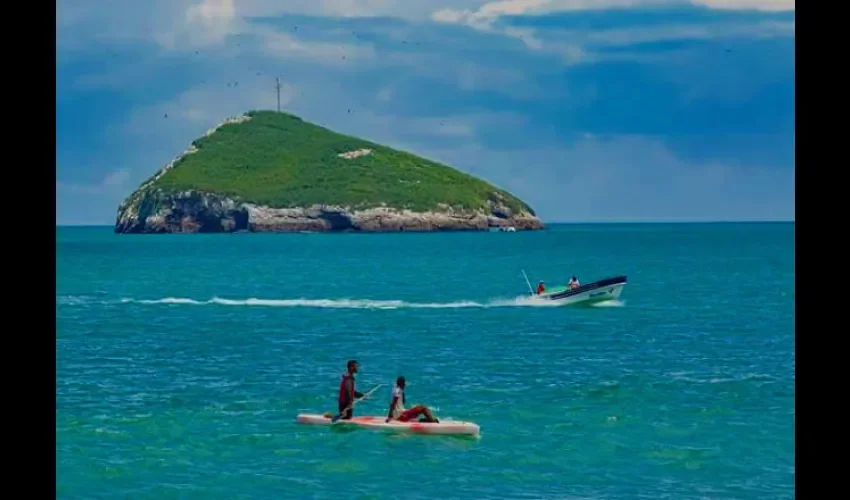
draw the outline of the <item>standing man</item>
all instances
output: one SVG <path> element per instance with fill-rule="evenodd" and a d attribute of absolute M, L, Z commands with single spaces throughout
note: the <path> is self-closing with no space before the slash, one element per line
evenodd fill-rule
<path fill-rule="evenodd" d="M 355 375 L 358 369 L 358 364 L 356 360 L 349 360 L 347 363 L 347 371 L 343 374 L 339 389 L 338 404 L 340 419 L 351 419 L 353 412 L 353 404 L 355 399 L 362 398 L 363 394 L 355 390 Z"/>

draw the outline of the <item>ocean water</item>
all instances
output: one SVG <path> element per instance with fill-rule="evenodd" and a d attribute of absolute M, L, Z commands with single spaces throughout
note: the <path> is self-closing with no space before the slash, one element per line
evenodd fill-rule
<path fill-rule="evenodd" d="M 545 232 L 444 234 L 113 235 L 110 228 L 57 228 L 56 339 L 56 498 L 431 498 L 483 499 L 642 498 L 781 499 L 794 497 L 795 457 L 794 223 L 755 224 L 616 224 L 554 226 Z M 334 412 L 339 379 L 349 358 L 360 360 L 359 391 L 385 383 L 355 414 L 386 414 L 392 383 L 399 374 L 408 378 L 407 402 L 429 404 L 439 417 L 474 421 L 481 426 L 481 437 L 410 436 L 363 429 L 345 430 L 296 424 L 296 414 Z M 623 273 L 629 280 L 620 301 L 595 307 L 535 307 L 523 298 L 529 291 L 521 272 L 560 285 L 575 273 L 583 283 Z"/>

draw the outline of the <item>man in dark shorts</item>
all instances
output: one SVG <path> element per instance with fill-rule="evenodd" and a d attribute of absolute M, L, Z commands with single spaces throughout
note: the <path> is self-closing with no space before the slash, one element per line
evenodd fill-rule
<path fill-rule="evenodd" d="M 343 374 L 339 389 L 338 404 L 340 419 L 350 419 L 353 414 L 353 404 L 355 400 L 363 397 L 363 394 L 355 390 L 355 374 L 358 368 L 358 364 L 356 360 L 349 360 L 347 363 L 347 372 Z"/>
<path fill-rule="evenodd" d="M 403 376 L 399 376 L 392 392 L 392 396 L 389 410 L 386 422 L 390 422 L 391 419 L 403 422 L 414 420 L 424 414 L 425 420 L 423 421 L 437 423 L 440 421 L 434 417 L 429 408 L 423 405 L 418 405 L 408 409 L 404 409 L 405 399 L 404 390 L 407 382 Z"/>

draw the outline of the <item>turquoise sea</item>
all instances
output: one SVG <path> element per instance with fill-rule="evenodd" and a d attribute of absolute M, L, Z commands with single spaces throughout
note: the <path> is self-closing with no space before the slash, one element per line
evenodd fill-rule
<path fill-rule="evenodd" d="M 795 426 L 794 223 L 735 224 L 629 224 L 557 225 L 544 232 L 423 234 L 114 235 L 109 228 L 57 228 L 56 337 L 56 434 L 57 498 L 344 498 L 513 499 L 522 498 L 689 499 L 794 499 Z M 334 411 L 339 378 L 349 358 L 360 360 L 359 391 L 384 383 L 373 398 L 357 405 L 356 414 L 386 414 L 392 383 L 399 374 L 408 378 L 407 403 L 426 402 L 441 417 L 475 421 L 482 427 L 480 438 L 399 435 L 364 429 L 346 430 L 296 424 L 297 413 Z M 629 276 L 620 302 L 594 307 L 535 307 L 528 304 L 523 268 L 532 280 L 562 285 L 574 273 L 584 283 L 616 275 Z"/>

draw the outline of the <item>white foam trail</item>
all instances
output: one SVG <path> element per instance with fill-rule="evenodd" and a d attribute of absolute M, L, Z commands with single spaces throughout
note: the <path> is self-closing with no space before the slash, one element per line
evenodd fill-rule
<path fill-rule="evenodd" d="M 86 303 L 88 298 L 83 296 L 56 296 L 56 305 L 78 305 Z"/>
<path fill-rule="evenodd" d="M 512 299 L 493 300 L 485 303 L 473 301 L 460 301 L 441 303 L 419 303 L 396 300 L 340 299 L 266 299 L 251 298 L 242 300 L 228 299 L 216 297 L 206 301 L 200 301 L 187 298 L 168 297 L 154 300 L 139 300 L 128 298 L 122 299 L 121 303 L 160 304 L 205 305 L 211 304 L 229 306 L 291 307 L 333 308 L 350 309 L 447 309 L 470 308 L 519 307 L 555 307 L 559 305 L 550 301 L 544 301 L 528 297 L 519 297 Z"/>
<path fill-rule="evenodd" d="M 126 303 L 129 302 L 136 302 L 146 304 L 188 304 L 201 305 L 207 303 L 211 303 L 208 301 L 204 302 L 186 298 L 177 298 L 170 297 L 161 299 L 153 300 L 148 300 L 122 299 L 122 302 Z"/>
<path fill-rule="evenodd" d="M 610 300 L 608 301 L 600 302 L 592 304 L 593 307 L 621 307 L 625 306 L 625 301 L 617 300 Z"/>

